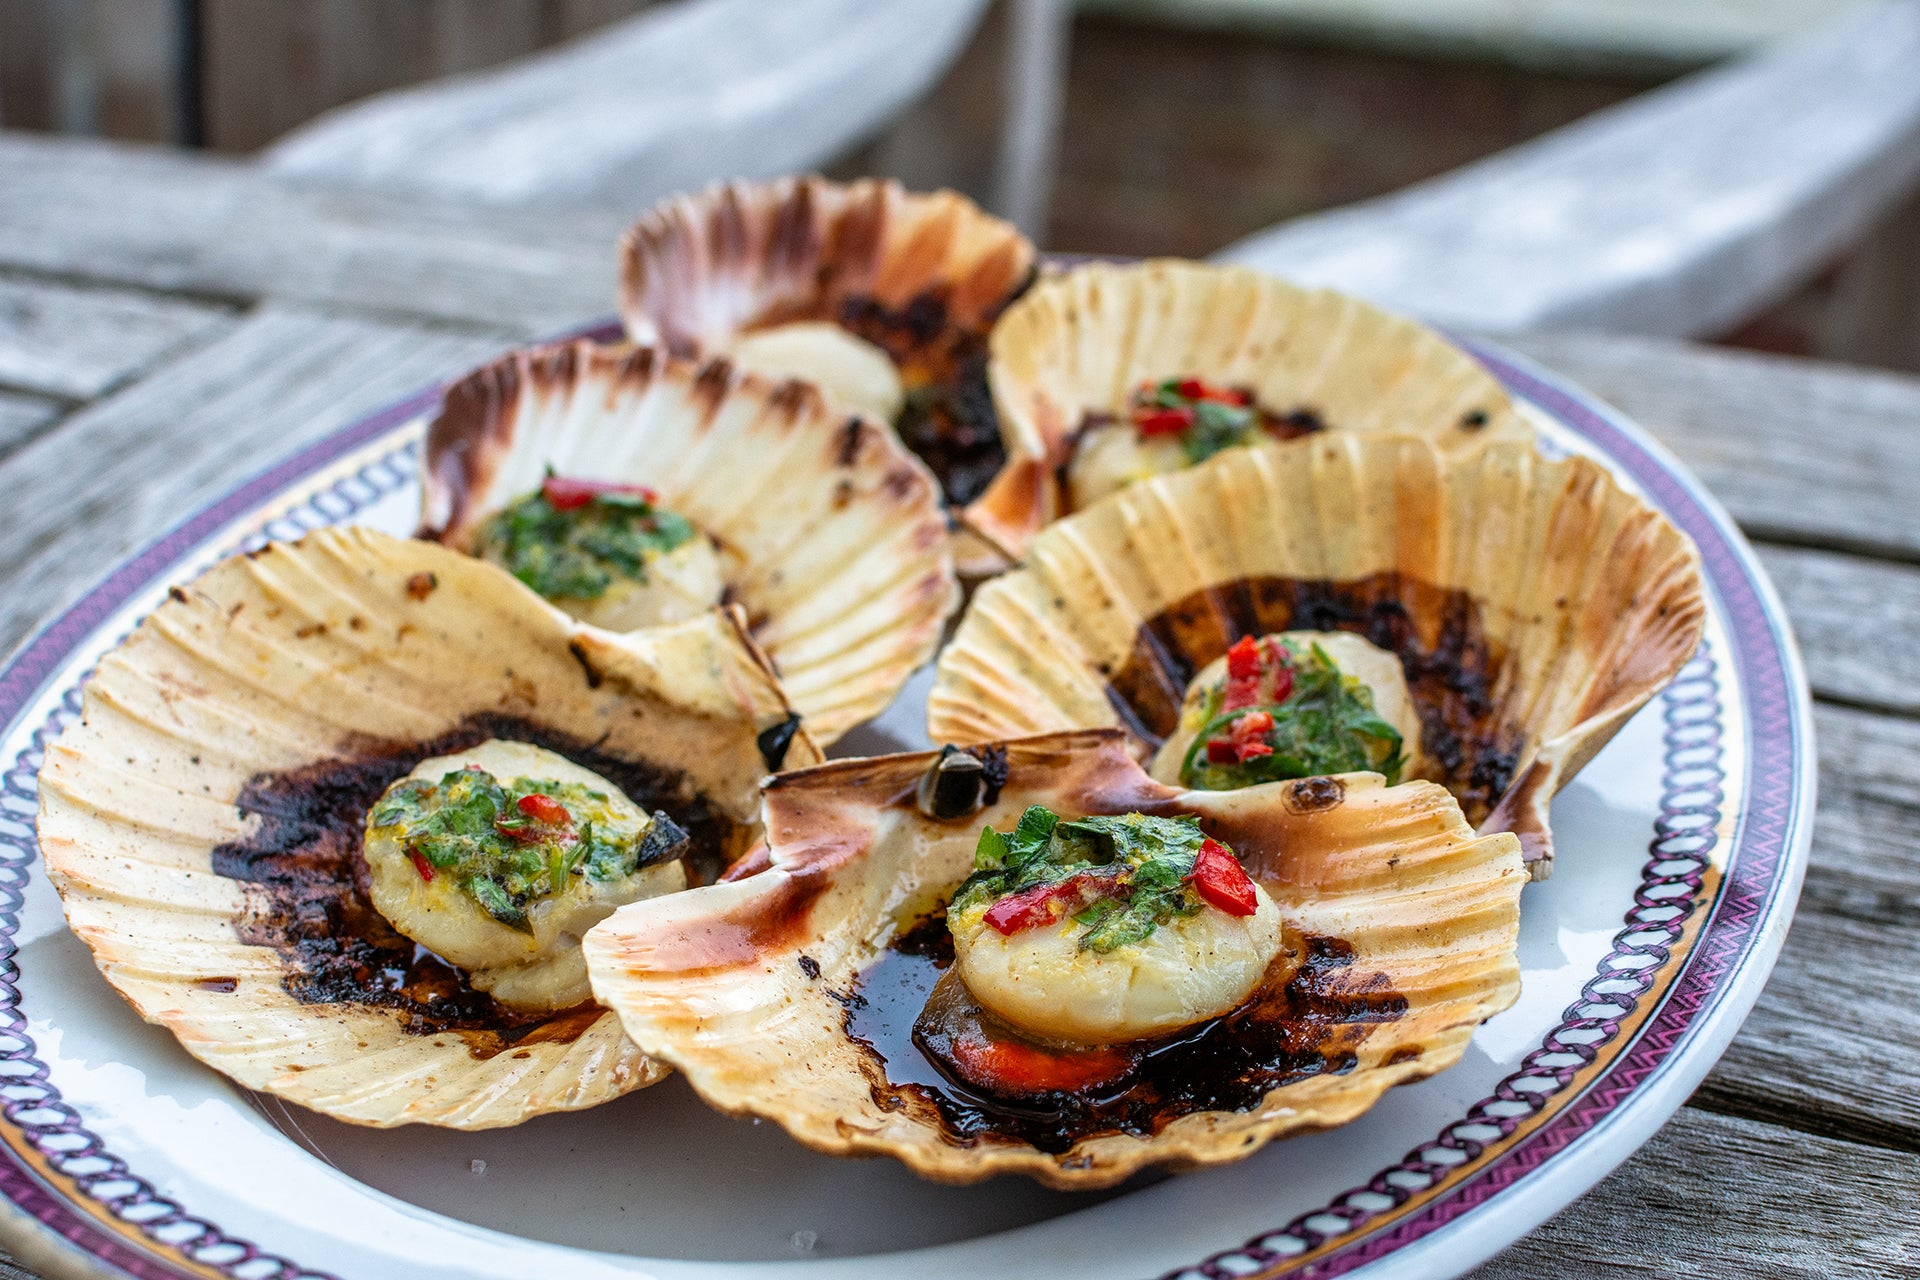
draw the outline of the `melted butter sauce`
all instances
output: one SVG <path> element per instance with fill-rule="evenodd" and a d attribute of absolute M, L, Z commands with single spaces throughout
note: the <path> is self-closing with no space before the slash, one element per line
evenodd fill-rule
<path fill-rule="evenodd" d="M 234 928 L 244 943 L 274 948 L 283 961 L 282 988 L 304 1004 L 358 1004 L 393 1010 L 411 1035 L 460 1034 L 476 1057 L 486 1058 L 525 1042 L 575 1039 L 605 1012 L 592 1004 L 556 1013 L 516 1011 L 471 986 L 464 972 L 396 931 L 372 903 L 363 849 L 364 815 L 384 791 L 423 759 L 464 750 L 492 737 L 527 742 L 553 751 L 607 778 L 644 809 L 663 809 L 690 832 L 695 851 L 688 861 L 689 878 L 697 883 L 714 878 L 730 849 L 732 825 L 713 812 L 680 775 L 646 763 L 620 760 L 530 722 L 501 717 L 477 717 L 441 739 L 419 744 L 370 743 L 341 759 L 255 777 L 243 788 L 236 807 L 258 820 L 252 835 L 212 851 L 213 870 L 246 886 L 246 908 Z"/>
<path fill-rule="evenodd" d="M 936 917 L 906 934 L 857 977 L 852 991 L 843 997 L 846 1035 L 872 1052 L 879 1065 L 872 1084 L 874 1101 L 885 1110 L 910 1110 L 938 1123 L 948 1140 L 960 1145 L 988 1142 L 1021 1142 L 1059 1156 L 1084 1139 L 1108 1133 L 1150 1137 L 1181 1116 L 1202 1111 L 1243 1111 L 1257 1108 L 1272 1089 L 1319 1074 L 1348 1072 L 1357 1065 L 1356 1050 L 1374 1026 L 1402 1016 L 1407 1002 L 1380 976 L 1354 973 L 1352 947 L 1337 938 L 1292 934 L 1259 988 L 1236 1010 L 1165 1037 L 1127 1045 L 1127 1065 L 1110 1081 L 1069 1092 L 994 1087 L 963 1068 L 949 1053 L 954 1039 L 969 1035 L 1009 1041 L 1020 1038 L 979 1009 L 954 976 L 941 983 L 952 961 L 951 945 L 929 940 L 935 923 L 944 937 L 944 921 Z M 1021 1040 L 1021 1052 L 1058 1053 Z M 928 1002 L 940 983 L 943 998 Z"/>

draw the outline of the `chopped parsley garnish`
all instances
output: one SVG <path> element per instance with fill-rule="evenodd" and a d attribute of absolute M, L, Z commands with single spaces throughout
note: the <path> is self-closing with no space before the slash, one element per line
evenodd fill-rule
<path fill-rule="evenodd" d="M 424 882 L 445 874 L 493 918 L 514 928 L 527 929 L 529 903 L 564 892 L 581 876 L 600 882 L 618 880 L 683 853 L 688 835 L 664 813 L 655 813 L 650 821 L 614 804 L 606 793 L 579 784 L 521 777 L 504 784 L 482 769 L 470 767 L 445 773 L 438 782 L 409 778 L 394 784 L 369 812 L 368 828 L 390 828 Z"/>
<path fill-rule="evenodd" d="M 1293 654 L 1271 638 L 1260 644 L 1246 637 L 1229 652 L 1227 680 L 1207 692 L 1202 704 L 1205 723 L 1181 761 L 1181 784 L 1197 789 L 1230 790 L 1266 782 L 1359 771 L 1381 772 L 1390 784 L 1398 781 L 1405 762 L 1401 733 L 1375 710 L 1371 689 L 1359 679 L 1344 674 L 1322 647 L 1314 643 L 1305 654 Z"/>
<path fill-rule="evenodd" d="M 1246 878 L 1227 850 L 1206 838 L 1196 817 L 1098 816 L 1066 821 L 1041 805 L 1028 807 L 1010 834 L 984 828 L 976 848 L 974 873 L 957 889 L 948 911 L 949 918 L 985 903 L 987 923 L 1003 934 L 1048 925 L 1068 916 L 1081 926 L 1078 948 L 1103 953 L 1147 938 L 1170 919 L 1195 915 L 1210 903 L 1236 914 L 1245 914 L 1217 897 L 1218 870 L 1196 891 L 1195 872 L 1204 845 L 1220 851 L 1232 865 L 1228 877 Z"/>
<path fill-rule="evenodd" d="M 618 582 L 646 583 L 648 561 L 677 549 L 697 535 L 694 526 L 684 518 L 655 504 L 651 493 L 639 487 L 595 484 L 549 476 L 542 489 L 519 499 L 488 520 L 479 530 L 475 552 L 501 564 L 520 580 L 547 599 L 597 600 Z"/>
<path fill-rule="evenodd" d="M 1253 407 L 1250 394 L 1241 390 L 1218 388 L 1194 378 L 1175 378 L 1142 387 L 1134 396 L 1133 423 L 1143 438 L 1175 434 L 1190 465 L 1203 462 L 1226 449 L 1246 444 L 1261 421 L 1259 412 Z"/>

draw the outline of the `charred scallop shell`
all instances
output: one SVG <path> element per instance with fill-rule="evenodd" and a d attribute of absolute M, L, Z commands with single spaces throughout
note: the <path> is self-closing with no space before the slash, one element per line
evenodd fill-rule
<path fill-rule="evenodd" d="M 729 352 L 744 335 L 793 323 L 826 322 L 883 351 L 909 392 L 935 392 L 956 412 L 935 422 L 913 411 L 897 420 L 905 440 L 933 469 L 949 502 L 959 506 L 975 497 L 1001 467 L 1001 442 L 986 384 L 987 334 L 1003 309 L 1035 275 L 1035 249 L 1012 225 L 987 214 L 955 192 L 914 193 L 892 181 L 868 179 L 842 184 L 814 176 L 722 185 L 667 201 L 643 216 L 627 234 L 622 247 L 621 310 L 629 337 L 687 357 Z M 990 551 L 962 544 L 962 559 L 992 558 Z"/>
<path fill-rule="evenodd" d="M 1240 1159 L 1278 1136 L 1348 1123 L 1394 1085 L 1427 1076 L 1457 1062 L 1478 1024 L 1516 999 L 1518 898 L 1526 877 L 1513 835 L 1475 837 L 1446 790 L 1425 781 L 1388 788 L 1376 774 L 1268 785 L 1232 793 L 1187 792 L 1152 781 L 1132 759 L 1122 735 L 1110 729 L 997 743 L 1003 782 L 992 803 L 962 821 L 926 817 L 912 799 L 936 752 L 853 760 L 782 774 L 766 790 L 766 869 L 732 881 L 627 906 L 591 931 L 585 944 L 595 995 L 618 1013 L 634 1041 L 675 1066 L 710 1105 L 779 1122 L 804 1144 L 838 1155 L 891 1154 L 928 1178 L 959 1183 L 1015 1171 L 1065 1189 L 1108 1186 L 1149 1165 L 1196 1167 Z M 1194 813 L 1212 835 L 1231 844 L 1280 910 L 1289 960 L 1264 979 L 1257 1009 L 1176 1051 L 1179 1070 L 1201 1080 L 1214 1070 L 1245 1072 L 1213 1095 L 1130 1084 L 1117 1098 L 1054 1098 L 1042 1117 L 957 1096 L 906 1037 L 915 1011 L 862 993 L 878 966 L 899 962 L 929 985 L 938 971 L 913 925 L 967 877 L 982 824 L 1006 830 L 1031 803 L 1065 814 Z M 1215 1062 L 1204 1046 L 1242 1034 L 1249 1061 Z"/>
<path fill-rule="evenodd" d="M 738 374 L 722 362 L 702 365 L 647 348 L 620 349 L 575 342 L 513 353 L 454 383 L 427 434 L 422 534 L 467 550 L 483 522 L 515 499 L 539 489 L 548 469 L 566 477 L 641 483 L 718 545 L 727 599 L 740 605 L 810 731 L 823 744 L 885 708 L 910 673 L 930 658 L 958 598 L 943 514 L 933 480 L 884 425 L 832 411 L 808 385 Z"/>
<path fill-rule="evenodd" d="M 1019 560 L 1037 529 L 1072 509 L 1066 474 L 1081 433 L 1095 423 L 1128 421 L 1131 399 L 1140 386 L 1187 377 L 1248 393 L 1254 405 L 1301 430 L 1421 433 L 1451 452 L 1499 439 L 1530 439 L 1532 435 L 1495 379 L 1471 357 L 1426 327 L 1331 290 L 1302 288 L 1246 268 L 1157 259 L 1137 264 L 1088 263 L 1039 283 L 1007 310 L 992 334 L 990 376 L 1007 455 L 1006 468 L 966 513 L 967 523 Z"/>
<path fill-rule="evenodd" d="M 661 809 L 717 862 L 755 839 L 758 779 L 769 767 L 756 738 L 792 715 L 761 655 L 724 611 L 629 638 L 575 624 L 499 570 L 436 545 L 340 527 L 223 562 L 175 592 L 100 664 L 85 686 L 83 719 L 49 748 L 40 780 L 39 842 L 70 923 L 107 979 L 142 1016 L 174 1033 L 190 1053 L 241 1083 L 357 1124 L 498 1127 L 549 1111 L 585 1108 L 658 1080 L 666 1070 L 628 1042 L 613 1015 L 591 1005 L 538 1017 L 504 1009 L 390 927 L 371 906 L 360 842 L 365 809 L 418 761 L 497 737 L 545 746 L 613 780 L 645 807 Z M 803 732 L 786 745 L 789 764 L 820 758 Z"/>
<path fill-rule="evenodd" d="M 1069 728 L 1120 725 L 1143 760 L 1173 731 L 1188 681 L 1241 637 L 1297 629 L 1354 631 L 1400 657 L 1420 720 L 1423 772 L 1448 786 L 1480 829 L 1519 832 L 1536 877 L 1551 870 L 1548 800 L 1695 653 L 1705 620 L 1697 552 L 1681 532 L 1588 458 L 1546 459 L 1518 440 L 1457 454 L 1428 438 L 1331 433 L 1275 446 L 1231 451 L 1204 466 L 1142 482 L 1040 532 L 1022 569 L 982 586 L 941 659 L 928 713 L 934 739 L 964 744 Z"/>

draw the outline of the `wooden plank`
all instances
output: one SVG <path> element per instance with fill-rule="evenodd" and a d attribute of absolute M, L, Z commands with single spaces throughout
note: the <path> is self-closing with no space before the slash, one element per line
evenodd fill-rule
<path fill-rule="evenodd" d="M 1701 1089 L 1700 1099 L 1715 1108 L 1783 1123 L 1798 1129 L 1910 1151 L 1920 1151 L 1920 1059 L 1913 1042 L 1913 975 L 1920 970 L 1920 929 L 1834 915 L 1810 899 L 1796 916 L 1779 963 L 1751 1016 Z"/>
<path fill-rule="evenodd" d="M 1493 333 L 1586 327 L 1681 336 L 1724 333 L 1813 274 L 1902 200 L 1920 177 L 1920 6 L 1893 0 L 1858 5 L 1812 34 L 1749 60 L 1699 73 L 1507 151 L 1381 199 L 1295 220 L 1228 246 L 1219 256 L 1316 284 L 1330 285 L 1446 324 Z"/>
<path fill-rule="evenodd" d="M 63 411 L 61 404 L 31 396 L 0 391 L 0 458 L 49 427 Z"/>
<path fill-rule="evenodd" d="M 1920 568 L 1863 559 L 1817 550 L 1762 546 L 1759 558 L 1784 599 L 1816 696 L 1905 715 L 1920 715 Z"/>
<path fill-rule="evenodd" d="M 0 385 L 76 400 L 94 399 L 186 347 L 212 338 L 232 324 L 226 309 L 182 300 L 113 290 L 55 285 L 21 278 L 0 276 Z"/>
<path fill-rule="evenodd" d="M 396 5 L 387 0 L 331 0 L 326 4 L 287 4 L 282 0 L 206 0 L 205 24 L 208 145 L 228 152 L 250 152 L 327 110 L 396 87 L 491 66 L 534 51 L 557 37 L 549 0 L 422 0 Z"/>
<path fill-rule="evenodd" d="M 1828 16 L 1828 6 L 1803 0 L 1752 0 L 1726 5 L 1675 5 L 1666 0 L 1321 0 L 1082 0 L 1081 10 L 1140 22 L 1302 42 L 1313 41 L 1484 61 L 1493 60 L 1586 73 L 1611 67 L 1688 69 L 1755 50 L 1772 41 L 1804 32 Z"/>
<path fill-rule="evenodd" d="M 0 565 L 7 565 L 7 590 L 0 598 L 0 651 L 10 650 L 43 615 L 70 599 L 132 549 L 156 536 L 203 503 L 284 455 L 381 405 L 494 354 L 507 340 L 503 334 L 448 333 L 419 326 L 335 317 L 285 309 L 266 309 L 220 339 L 81 413 L 0 463 L 0 493 L 58 493 L 61 501 L 17 505 L 0 524 Z"/>
<path fill-rule="evenodd" d="M 1820 1133 L 1912 1151 L 1920 1150 L 1920 1056 L 1914 1052 L 1911 1014 L 1913 974 L 1920 971 L 1920 722 L 1825 705 L 1816 711 L 1816 733 L 1821 759 L 1821 793 L 1811 864 L 1794 924 L 1773 977 L 1739 1036 L 1701 1090 L 1701 1099 L 1713 1107 Z"/>
<path fill-rule="evenodd" d="M 0 133 L 0 268 L 239 299 L 269 298 L 370 309 L 540 334 L 612 313 L 615 303 L 615 241 L 631 218 L 620 210 L 495 211 L 373 193 L 331 191 L 278 182 L 242 163 L 160 149 Z"/>
<path fill-rule="evenodd" d="M 1752 536 L 1920 561 L 1920 520 L 1915 520 L 1911 483 L 1920 473 L 1920 378 L 1706 347 L 1651 338 L 1590 334 L 1530 334 L 1506 340 L 1512 347 L 1569 377 L 1625 411 L 1680 455 Z"/>
<path fill-rule="evenodd" d="M 668 195 L 727 177 L 767 177 L 818 166 L 871 135 L 930 86 L 956 57 L 986 8 L 986 0 L 801 0 L 685 0 L 655 7 L 566 45 L 489 70 L 378 95 L 295 131 L 263 153 L 264 164 L 281 173 L 334 184 L 431 193 L 442 197 L 501 204 L 570 201 L 610 201 L 636 210 Z"/>
<path fill-rule="evenodd" d="M 1777 1127 L 1688 1108 L 1587 1196 L 1473 1274 L 1474 1280 L 1591 1280 L 1766 1276 L 1776 1280 L 1877 1280 L 1912 1273 L 1920 1252 L 1920 1225 L 1912 1207 L 1920 1157 L 1816 1138 Z"/>
<path fill-rule="evenodd" d="M 1825 705 L 1816 708 L 1816 737 L 1821 760 L 1820 802 L 1814 860 L 1802 897 L 1803 907 L 1835 916 L 1892 926 L 1920 926 L 1920 721 Z"/>

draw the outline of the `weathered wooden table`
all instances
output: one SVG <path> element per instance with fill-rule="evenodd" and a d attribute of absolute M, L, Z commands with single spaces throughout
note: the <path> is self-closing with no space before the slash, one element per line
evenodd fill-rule
<path fill-rule="evenodd" d="M 1480 1271 L 1480 1277 L 1920 1276 L 1920 517 L 1920 379 L 1755 357 L 1664 341 L 1570 335 L 1529 337 L 1511 345 L 1590 387 L 1644 423 L 1699 473 L 1755 540 L 1797 626 L 1817 698 L 1822 788 L 1812 867 L 1779 969 L 1741 1035 L 1686 1108 L 1593 1193 Z M 614 241 L 626 214 L 485 211 L 279 184 L 243 165 L 175 154 L 0 134 L 0 652 L 125 554 L 249 472 L 380 404 L 522 340 L 611 311 Z"/>

